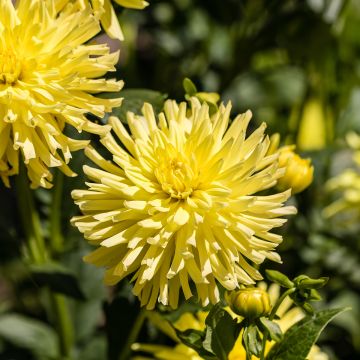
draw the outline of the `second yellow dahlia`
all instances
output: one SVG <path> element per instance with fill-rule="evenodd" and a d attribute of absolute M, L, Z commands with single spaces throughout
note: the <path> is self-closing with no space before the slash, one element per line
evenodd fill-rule
<path fill-rule="evenodd" d="M 164 112 L 156 116 L 150 104 L 144 104 L 142 117 L 128 112 L 127 120 L 131 133 L 130 135 L 118 118 L 111 117 L 110 122 L 121 146 L 110 132 L 100 141 L 112 154 L 113 161 L 107 161 L 91 147 L 86 149 L 87 156 L 100 168 L 85 166 L 84 171 L 90 180 L 87 190 L 74 190 L 72 195 L 84 215 L 72 219 L 73 223 L 97 249 L 85 258 L 87 262 L 106 267 L 105 283 L 115 284 L 129 274 L 133 274 L 134 287 L 133 291 L 150 310 L 158 302 L 177 308 L 180 289 L 187 300 L 195 289 L 203 305 L 219 302 L 218 282 L 227 289 L 235 289 L 241 284 L 251 284 L 262 277 L 252 264 L 261 264 L 266 258 L 280 262 L 280 257 L 274 250 L 282 240 L 281 236 L 270 231 L 274 228 L 281 226 L 286 220 L 279 217 L 295 212 L 293 207 L 283 205 L 290 195 L 290 191 L 269 195 L 255 195 L 259 192 L 275 185 L 278 178 L 283 175 L 283 169 L 278 167 L 278 154 L 266 155 L 269 145 L 269 138 L 264 135 L 265 123 L 246 138 L 246 130 L 251 117 L 250 112 L 237 116 L 229 126 L 231 105 L 220 106 L 218 111 L 210 116 L 208 105 L 201 103 L 193 97 L 191 107 L 169 100 L 165 103 Z"/>
<path fill-rule="evenodd" d="M 49 168 L 57 167 L 69 176 L 74 175 L 67 165 L 71 157 L 71 152 L 85 147 L 87 142 L 69 138 L 63 132 L 66 124 L 73 126 L 80 132 L 85 131 L 98 134 L 103 134 L 109 131 L 109 127 L 97 125 L 86 118 L 87 112 L 102 118 L 107 111 L 121 104 L 121 99 L 101 99 L 92 95 L 97 92 L 118 91 L 123 87 L 123 81 L 107 80 L 100 78 L 109 71 L 115 71 L 115 65 L 118 60 L 118 53 L 109 53 L 109 48 L 105 45 L 84 44 L 100 31 L 99 21 L 93 16 L 90 7 L 81 8 L 79 0 L 69 4 L 60 11 L 55 10 L 55 0 L 41 1 L 21 0 L 14 6 L 11 0 L 0 0 L 0 175 L 5 183 L 9 185 L 8 177 L 19 173 L 20 155 L 24 160 L 32 187 L 50 187 L 52 178 Z"/>

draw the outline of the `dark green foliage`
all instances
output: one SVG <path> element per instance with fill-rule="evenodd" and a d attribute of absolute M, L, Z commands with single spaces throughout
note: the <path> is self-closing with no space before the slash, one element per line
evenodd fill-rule
<path fill-rule="evenodd" d="M 206 327 L 204 331 L 189 329 L 183 332 L 176 329 L 175 330 L 179 338 L 183 343 L 197 351 L 200 356 L 207 360 L 226 360 L 238 337 L 240 328 L 236 320 L 232 319 L 228 312 L 224 310 L 222 304 L 218 303 L 211 309 L 205 321 Z"/>
<path fill-rule="evenodd" d="M 272 347 L 265 360 L 305 360 L 312 346 L 316 341 L 319 335 L 329 321 L 337 315 L 346 310 L 347 309 L 334 309 L 332 310 L 326 310 L 318 312 L 310 316 L 307 316 L 303 319 L 291 327 L 284 335 L 283 340 Z"/>

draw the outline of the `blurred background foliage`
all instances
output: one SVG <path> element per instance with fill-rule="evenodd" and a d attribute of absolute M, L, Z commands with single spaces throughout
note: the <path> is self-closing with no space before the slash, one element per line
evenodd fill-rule
<path fill-rule="evenodd" d="M 315 168 L 315 180 L 309 189 L 293 198 L 299 214 L 291 218 L 282 231 L 285 239 L 279 250 L 283 260 L 282 266 L 266 263 L 262 267 L 277 268 L 290 277 L 303 273 L 313 277 L 330 276 L 330 283 L 321 291 L 325 301 L 319 307 L 351 306 L 352 310 L 337 318 L 321 336 L 320 345 L 332 359 L 353 360 L 360 357 L 360 254 L 359 223 L 344 224 L 341 218 L 325 219 L 322 210 L 335 199 L 325 191 L 325 182 L 344 169 L 352 166 L 352 154 L 343 138 L 351 129 L 360 132 L 360 0 L 234 0 L 212 1 L 188 0 L 153 0 L 148 8 L 141 12 L 117 8 L 126 40 L 121 45 L 121 57 L 117 76 L 125 80 L 124 106 L 114 112 L 123 118 L 127 110 L 140 110 L 142 100 L 150 101 L 160 110 L 165 97 L 184 100 L 183 78 L 190 77 L 200 91 L 218 92 L 224 101 L 232 100 L 234 114 L 251 108 L 254 114 L 254 124 L 267 121 L 269 133 L 280 132 L 283 143 L 296 143 L 300 152 L 312 158 Z M 23 209 L 14 182 L 12 189 L 0 188 L 0 333 L 0 359 L 60 359 L 59 341 L 55 329 L 65 325 L 52 318 L 52 304 L 48 297 L 49 288 L 65 296 L 60 298 L 69 309 L 69 320 L 73 328 L 69 339 L 74 343 L 73 358 L 84 360 L 118 359 L 139 309 L 139 303 L 132 297 L 130 284 L 123 282 L 113 290 L 102 286 L 102 271 L 80 261 L 89 248 L 80 234 L 70 226 L 69 220 L 77 211 L 70 197 L 71 189 L 83 187 L 82 165 L 88 161 L 81 152 L 74 155 L 72 166 L 80 175 L 76 178 L 64 178 L 57 173 L 57 192 L 37 189 L 35 199 L 45 236 L 51 247 L 51 262 L 36 266 L 29 265 L 22 244 L 24 230 L 20 214 Z M 162 342 L 162 335 L 148 324 L 140 334 L 140 341 Z M 57 225 L 61 230 L 61 239 L 55 239 L 53 230 Z M 188 303 L 183 309 L 196 306 Z"/>

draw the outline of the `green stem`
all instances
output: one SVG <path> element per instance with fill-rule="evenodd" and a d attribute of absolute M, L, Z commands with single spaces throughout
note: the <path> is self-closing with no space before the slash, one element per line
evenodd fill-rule
<path fill-rule="evenodd" d="M 284 292 L 279 298 L 275 304 L 270 314 L 269 319 L 269 320 L 273 320 L 275 316 L 278 309 L 287 296 L 288 296 L 295 292 L 296 290 L 296 288 L 291 288 Z"/>
<path fill-rule="evenodd" d="M 55 175 L 52 201 L 51 205 L 50 222 L 50 243 L 52 252 L 56 254 L 62 253 L 64 241 L 63 240 L 61 225 L 61 210 L 63 187 L 63 180 L 64 176 L 62 172 L 57 171 Z"/>
<path fill-rule="evenodd" d="M 17 200 L 21 219 L 23 227 L 27 240 L 27 245 L 29 252 L 31 261 L 35 264 L 44 264 L 50 260 L 43 235 L 41 224 L 34 202 L 33 196 L 24 166 L 23 166 L 16 180 Z M 73 341 L 73 327 L 65 297 L 59 294 L 54 293 L 50 291 L 49 295 L 53 310 L 58 334 L 59 334 L 61 353 L 62 359 L 71 359 L 71 352 Z M 57 229 L 59 232 L 60 230 L 60 220 L 54 220 L 54 223 L 59 225 Z M 57 211 L 57 216 L 61 216 L 61 211 Z"/>
<path fill-rule="evenodd" d="M 56 318 L 55 320 L 56 324 L 56 327 L 60 337 L 61 354 L 64 360 L 67 359 L 71 359 L 71 349 L 72 351 L 74 333 L 73 330 L 73 324 L 69 315 L 69 311 L 68 306 L 66 299 L 63 295 L 50 292 L 50 298 Z"/>
<path fill-rule="evenodd" d="M 40 264 L 47 261 L 47 254 L 39 217 L 35 209 L 34 201 L 32 193 L 25 169 L 26 168 L 22 167 L 19 174 L 16 179 L 16 195 L 22 224 L 27 240 L 27 244 L 32 262 L 36 264 Z"/>
<path fill-rule="evenodd" d="M 269 316 L 269 320 L 273 320 L 275 316 L 277 311 L 282 303 L 285 299 L 288 296 L 296 291 L 296 288 L 291 288 L 284 292 L 279 298 L 272 309 L 272 310 Z M 263 334 L 262 345 L 262 349 L 260 357 L 260 360 L 265 360 L 265 352 L 266 344 L 269 334 L 270 333 L 266 330 Z"/>
<path fill-rule="evenodd" d="M 124 348 L 121 353 L 119 357 L 119 360 L 127 360 L 129 357 L 131 353 L 131 347 L 133 343 L 135 343 L 136 340 L 141 329 L 143 325 L 143 323 L 146 317 L 146 311 L 143 309 L 141 309 L 137 317 L 125 344 Z"/>

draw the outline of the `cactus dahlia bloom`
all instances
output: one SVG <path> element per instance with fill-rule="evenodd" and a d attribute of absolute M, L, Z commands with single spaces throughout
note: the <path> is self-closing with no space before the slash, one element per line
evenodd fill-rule
<path fill-rule="evenodd" d="M 87 6 L 91 4 L 94 13 L 100 20 L 102 26 L 106 32 L 111 38 L 116 39 L 123 40 L 123 34 L 120 26 L 118 20 L 117 16 L 113 7 L 110 0 L 82 0 L 83 6 Z M 141 0 L 114 0 L 115 3 L 126 8 L 137 9 L 144 9 L 148 4 L 148 2 Z M 61 9 L 64 5 L 70 2 L 74 2 L 74 0 L 56 0 L 56 9 Z"/>
<path fill-rule="evenodd" d="M 109 54 L 109 48 L 104 45 L 83 45 L 100 31 L 99 24 L 88 7 L 80 11 L 78 2 L 71 3 L 60 12 L 55 10 L 54 0 L 42 1 L 20 0 L 15 7 L 10 0 L 0 0 L 0 105 L 0 175 L 5 183 L 9 185 L 8 177 L 19 172 L 19 153 L 21 153 L 25 163 L 32 187 L 50 187 L 52 178 L 49 167 L 57 167 L 67 175 L 74 175 L 67 165 L 71 157 L 71 152 L 84 147 L 88 142 L 71 139 L 62 132 L 66 124 L 72 125 L 79 131 L 85 131 L 102 135 L 110 129 L 90 122 L 84 114 L 89 113 L 102 117 L 104 113 L 121 104 L 121 99 L 100 99 L 91 94 L 104 91 L 119 91 L 123 85 L 121 81 L 100 79 L 106 72 L 115 70 L 114 66 L 118 60 L 118 53 Z"/>
<path fill-rule="evenodd" d="M 113 162 L 106 161 L 92 148 L 86 148 L 86 155 L 101 169 L 85 166 L 84 171 L 89 178 L 88 190 L 75 190 L 72 194 L 84 215 L 71 219 L 73 223 L 97 249 L 85 258 L 87 262 L 106 267 L 105 282 L 113 285 L 133 272 L 134 292 L 149 309 L 154 307 L 157 300 L 174 308 L 178 306 L 179 290 L 183 292 L 186 299 L 192 297 L 194 288 L 203 304 L 219 302 L 218 282 L 227 289 L 235 289 L 241 284 L 251 284 L 262 276 L 250 263 L 261 264 L 266 258 L 280 262 L 280 257 L 274 250 L 282 240 L 282 236 L 271 233 L 272 228 L 282 225 L 286 220 L 278 217 L 294 213 L 293 207 L 283 205 L 290 195 L 290 191 L 269 195 L 255 195 L 260 191 L 272 187 L 283 173 L 283 169 L 278 167 L 278 154 L 266 155 L 269 145 L 269 138 L 264 135 L 265 123 L 246 138 L 246 129 L 251 117 L 250 112 L 237 116 L 229 127 L 231 105 L 221 106 L 217 112 L 210 116 L 208 105 L 200 103 L 196 98 L 192 98 L 192 106 L 188 110 L 186 103 L 179 104 L 169 99 L 165 104 L 165 111 L 156 117 L 150 104 L 144 104 L 142 117 L 128 112 L 127 120 L 131 136 L 117 117 L 109 118 L 115 134 L 121 142 L 121 147 L 110 133 L 103 137 L 101 143 L 113 154 Z"/>
<path fill-rule="evenodd" d="M 173 359 L 180 360 L 201 360 L 203 359 L 196 351 L 180 342 L 170 324 L 155 314 L 151 313 L 148 315 L 151 322 L 176 343 L 174 347 L 162 345 L 144 344 L 134 343 L 131 348 L 135 351 L 139 351 L 153 355 L 153 358 L 143 357 L 136 357 L 136 359 L 161 360 Z M 281 305 L 276 313 L 279 318 L 275 321 L 284 333 L 293 325 L 299 321 L 304 317 L 304 313 L 302 309 L 298 307 L 294 307 L 291 299 L 288 296 Z M 205 321 L 208 313 L 201 311 L 195 314 L 187 312 L 183 313 L 180 317 L 172 326 L 181 331 L 192 329 L 203 331 L 205 328 Z M 228 360 L 247 360 L 246 351 L 242 344 L 242 334 L 241 332 L 233 348 L 228 355 Z M 307 357 L 308 360 L 329 360 L 327 354 L 323 352 L 317 345 L 313 345 Z M 276 284 L 271 284 L 268 290 L 272 306 L 274 305 L 279 296 L 279 286 Z M 271 348 L 276 342 L 271 341 L 267 341 L 265 353 L 268 353 Z M 232 316 L 235 317 L 237 316 L 229 310 Z M 252 360 L 259 359 L 252 355 Z"/>

